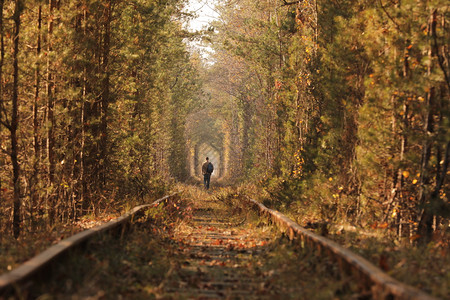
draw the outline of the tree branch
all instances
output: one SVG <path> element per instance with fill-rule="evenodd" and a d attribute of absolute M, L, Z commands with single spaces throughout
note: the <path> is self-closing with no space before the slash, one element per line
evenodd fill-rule
<path fill-rule="evenodd" d="M 379 0 L 380 5 L 382 9 L 390 20 L 392 21 L 397 28 L 398 31 L 403 32 L 403 31 L 399 25 L 393 18 L 386 9 L 387 8 L 383 5 L 382 0 Z"/>
<path fill-rule="evenodd" d="M 437 197 L 439 194 L 439 192 L 442 187 L 444 183 L 448 168 L 449 164 L 450 156 L 450 142 L 447 142 L 444 160 L 443 164 L 443 168 L 440 175 L 439 179 L 436 183 L 435 189 L 433 192 L 432 197 Z"/>
<path fill-rule="evenodd" d="M 436 18 L 437 10 L 436 8 L 433 12 L 432 27 L 431 34 L 432 32 L 433 42 L 434 53 L 435 52 L 438 59 L 438 63 L 444 75 L 447 86 L 449 91 L 450 91 L 450 80 L 445 67 L 444 62 L 444 57 L 440 55 L 439 51 L 439 47 L 437 38 L 436 27 Z"/>
<path fill-rule="evenodd" d="M 7 123 L 2 120 L 0 120 L 0 124 L 2 125 L 9 130 L 11 130 L 11 126 Z"/>
<path fill-rule="evenodd" d="M 282 6 L 288 6 L 297 4 L 303 1 L 303 0 L 294 1 L 292 2 L 288 2 L 285 0 L 283 0 L 283 2 Z"/>

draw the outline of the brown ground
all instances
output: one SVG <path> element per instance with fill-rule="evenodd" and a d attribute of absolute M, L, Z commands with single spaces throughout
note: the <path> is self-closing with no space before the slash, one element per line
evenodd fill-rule
<path fill-rule="evenodd" d="M 106 236 L 90 243 L 85 249 L 68 257 L 65 262 L 53 267 L 51 279 L 36 285 L 31 298 L 50 299 L 272 299 L 364 299 L 355 289 L 352 278 L 338 278 L 336 266 L 326 260 L 321 260 L 314 253 L 303 249 L 291 242 L 274 227 L 246 208 L 241 197 L 233 192 L 223 189 L 208 193 L 196 188 L 188 188 L 180 199 L 167 204 L 166 208 L 153 208 L 146 216 L 136 220 L 132 230 L 120 240 L 113 236 Z"/>
<path fill-rule="evenodd" d="M 179 265 L 171 270 L 169 275 L 162 285 L 165 297 L 184 298 L 194 297 L 199 298 L 269 298 L 270 294 L 265 287 L 265 277 L 255 277 L 250 266 L 254 257 L 259 255 L 264 251 L 267 245 L 274 237 L 274 233 L 267 228 L 256 228 L 248 224 L 249 215 L 239 214 L 234 210 L 217 200 L 211 198 L 193 202 L 193 216 L 180 224 L 175 232 L 174 239 L 180 243 L 179 250 L 184 257 Z"/>

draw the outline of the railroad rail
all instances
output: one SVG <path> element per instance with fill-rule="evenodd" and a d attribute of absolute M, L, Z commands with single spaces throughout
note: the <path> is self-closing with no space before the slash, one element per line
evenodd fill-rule
<path fill-rule="evenodd" d="M 361 285 L 361 289 L 370 291 L 372 298 L 378 300 L 396 299 L 403 300 L 427 300 L 438 299 L 423 292 L 418 289 L 407 285 L 393 278 L 374 265 L 364 258 L 356 254 L 334 242 L 322 236 L 316 234 L 302 227 L 278 211 L 267 208 L 266 206 L 251 198 L 246 199 L 263 215 L 267 217 L 289 236 L 290 240 L 299 239 L 302 247 L 307 247 L 317 251 L 319 255 L 323 253 L 327 255 L 332 259 L 337 262 L 341 271 L 355 276 Z"/>
<path fill-rule="evenodd" d="M 164 201 L 178 194 L 179 192 L 158 199 L 150 204 L 146 204 L 135 207 L 123 215 L 115 219 L 103 224 L 83 231 L 63 240 L 47 249 L 24 263 L 13 270 L 0 276 L 0 297 L 14 294 L 15 291 L 19 291 L 23 287 L 27 287 L 31 285 L 34 277 L 43 269 L 56 261 L 59 257 L 83 244 L 90 239 L 101 234 L 113 231 L 126 225 L 138 214 L 148 208 L 157 206 Z"/>

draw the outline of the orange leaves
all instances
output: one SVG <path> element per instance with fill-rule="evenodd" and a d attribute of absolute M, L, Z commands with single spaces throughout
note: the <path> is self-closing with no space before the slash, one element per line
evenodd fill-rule
<path fill-rule="evenodd" d="M 223 244 L 223 240 L 222 239 L 218 239 L 216 240 L 211 244 L 214 245 L 218 246 Z"/>
<path fill-rule="evenodd" d="M 203 260 L 199 263 L 202 265 L 217 266 L 224 267 L 226 266 L 226 262 L 221 260 L 212 260 L 208 262 L 205 260 Z"/>
<path fill-rule="evenodd" d="M 379 230 L 380 229 L 384 229 L 388 228 L 388 223 L 384 222 L 386 223 L 382 223 L 378 225 Z"/>
<path fill-rule="evenodd" d="M 280 88 L 284 85 L 283 84 L 280 80 L 276 79 L 275 82 L 275 87 L 277 90 L 282 89 Z"/>
<path fill-rule="evenodd" d="M 387 224 L 389 223 L 384 222 L 386 223 L 381 223 L 379 224 L 378 222 L 374 222 L 370 227 L 373 229 L 387 229 L 389 225 Z"/>

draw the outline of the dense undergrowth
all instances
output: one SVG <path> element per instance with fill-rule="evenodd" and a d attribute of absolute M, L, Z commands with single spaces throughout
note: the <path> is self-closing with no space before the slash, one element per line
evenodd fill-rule
<path fill-rule="evenodd" d="M 91 241 L 85 248 L 69 255 L 63 264 L 56 265 L 52 271 L 53 277 L 38 285 L 36 289 L 31 291 L 31 296 L 43 299 L 84 299 L 88 297 L 114 299 L 121 297 L 127 299 L 151 299 L 158 292 L 161 281 L 164 276 L 174 265 L 173 258 L 177 248 L 176 243 L 171 238 L 178 219 L 182 217 L 189 217 L 186 202 L 179 199 L 169 202 L 164 206 L 149 209 L 144 215 L 134 220 L 130 230 L 118 234 L 110 234 L 102 235 L 99 239 Z"/>
<path fill-rule="evenodd" d="M 302 226 L 335 241 L 367 259 L 387 273 L 402 282 L 416 287 L 437 297 L 446 298 L 450 297 L 450 233 L 448 229 L 441 228 L 435 232 L 431 241 L 425 245 L 416 243 L 414 236 L 399 237 L 395 226 L 390 226 L 386 223 L 368 222 L 357 222 L 353 219 L 348 218 L 346 211 L 334 203 L 326 201 L 314 201 L 304 195 L 287 201 L 279 194 L 273 194 L 269 193 L 261 194 L 260 189 L 255 186 L 246 186 L 245 190 L 256 199 L 270 207 L 281 211 Z"/>
<path fill-rule="evenodd" d="M 49 223 L 44 219 L 35 218 L 32 224 L 24 227 L 21 236 L 16 239 L 13 235 L 9 234 L 8 222 L 0 222 L 0 227 L 5 234 L 0 234 L 0 274 L 10 271 L 22 263 L 36 255 L 52 245 L 60 241 L 86 229 L 96 226 L 109 221 L 121 215 L 138 205 L 151 202 L 162 196 L 164 191 L 168 194 L 170 193 L 164 188 L 154 193 L 150 194 L 143 198 L 132 198 L 116 199 L 109 201 L 107 205 L 99 206 L 96 210 L 92 210 L 74 220 L 60 220 L 58 217 L 53 223 Z"/>

